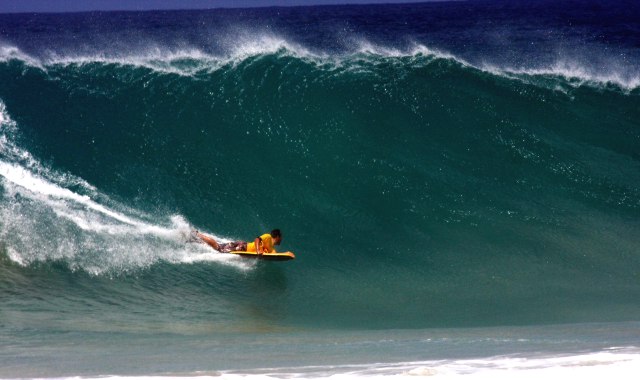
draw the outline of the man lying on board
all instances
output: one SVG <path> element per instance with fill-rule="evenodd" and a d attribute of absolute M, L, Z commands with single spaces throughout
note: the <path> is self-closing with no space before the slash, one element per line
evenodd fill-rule
<path fill-rule="evenodd" d="M 279 229 L 274 229 L 270 233 L 266 233 L 258 237 L 252 242 L 248 243 L 243 241 L 236 241 L 225 243 L 219 243 L 212 238 L 197 231 L 194 231 L 196 236 L 210 246 L 219 252 L 228 253 L 234 251 L 257 252 L 260 256 L 264 253 L 276 253 L 274 246 L 280 244 L 282 240 L 282 235 Z"/>

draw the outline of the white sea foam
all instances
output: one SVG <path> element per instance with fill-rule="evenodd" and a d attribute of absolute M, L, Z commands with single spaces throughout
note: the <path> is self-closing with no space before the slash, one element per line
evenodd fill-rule
<path fill-rule="evenodd" d="M 15 123 L 9 115 L 4 104 L 0 100 L 0 188 L 3 192 L 0 202 L 0 237 L 10 258 L 18 264 L 27 265 L 35 261 L 52 260 L 64 260 L 74 269 L 81 269 L 94 274 L 132 270 L 151 265 L 159 261 L 166 261 L 174 263 L 192 263 L 204 261 L 219 262 L 243 269 L 253 267 L 235 256 L 214 253 L 204 244 L 186 244 L 186 238 L 193 227 L 182 217 L 178 215 L 158 219 L 152 216 L 113 201 L 85 181 L 67 173 L 60 173 L 45 166 L 15 142 L 18 131 Z"/>
<path fill-rule="evenodd" d="M 0 62 L 6 62 L 12 60 L 17 60 L 22 61 L 31 66 L 38 67 L 42 67 L 41 62 L 37 59 L 23 52 L 15 46 L 7 45 L 2 45 L 0 42 Z"/>
<path fill-rule="evenodd" d="M 555 379 L 578 378 L 587 380 L 609 378 L 620 380 L 635 380 L 640 372 L 640 353 L 636 347 L 631 349 L 613 349 L 590 353 L 532 357 L 520 356 L 506 356 L 478 359 L 456 360 L 441 360 L 418 362 L 381 363 L 350 365 L 296 367 L 288 368 L 271 368 L 259 369 L 243 372 L 228 371 L 216 372 L 198 372 L 175 375 L 169 374 L 161 376 L 114 376 L 98 377 L 116 380 L 178 379 L 193 378 L 205 380 L 221 379 L 234 380 L 238 379 L 253 380 L 286 379 L 296 378 L 301 379 L 409 379 L 418 378 L 441 379 L 499 379 L 535 379 L 548 378 Z M 73 379 L 84 379 L 79 376 Z"/>
<path fill-rule="evenodd" d="M 454 60 L 465 66 L 471 66 L 471 64 L 466 61 L 447 52 L 437 49 L 431 48 L 422 44 L 416 43 L 411 44 L 408 48 L 403 49 L 391 48 L 372 43 L 365 39 L 359 39 L 353 41 L 352 45 L 355 47 L 352 53 L 348 54 L 347 57 L 353 53 L 360 54 L 368 54 L 382 57 L 397 58 L 408 57 L 425 56 L 442 59 Z"/>
<path fill-rule="evenodd" d="M 44 69 L 56 66 L 80 66 L 98 63 L 110 65 L 130 66 L 146 68 L 161 73 L 168 73 L 186 76 L 191 76 L 201 72 L 213 72 L 226 65 L 239 63 L 249 58 L 256 56 L 281 53 L 285 55 L 313 59 L 328 58 L 327 54 L 313 52 L 299 45 L 273 34 L 253 34 L 246 31 L 240 31 L 234 34 L 234 39 L 223 45 L 228 45 L 226 51 L 216 55 L 194 47 L 177 47 L 169 48 L 151 44 L 146 47 L 126 52 L 115 51 L 111 52 L 103 51 L 93 53 L 57 52 L 49 52 L 39 59 L 22 52 L 17 47 L 0 45 L 0 63 L 15 59 L 22 61 L 28 65 Z"/>
<path fill-rule="evenodd" d="M 228 50 L 228 53 L 224 56 L 227 60 L 237 62 L 255 56 L 279 53 L 281 52 L 287 55 L 302 58 L 309 58 L 313 59 L 328 58 L 329 56 L 325 53 L 310 50 L 299 44 L 294 43 L 274 34 L 252 33 L 246 31 L 239 32 Z"/>
<path fill-rule="evenodd" d="M 631 73 L 625 74 L 623 69 L 611 70 L 608 72 L 604 73 L 589 69 L 585 66 L 566 60 L 560 60 L 552 64 L 543 67 L 533 68 L 521 68 L 499 67 L 492 65 L 484 65 L 482 69 L 491 73 L 502 76 L 519 80 L 524 80 L 531 83 L 530 79 L 535 79 L 536 77 L 549 78 L 564 78 L 563 84 L 574 87 L 587 85 L 592 86 L 602 86 L 613 85 L 619 87 L 624 90 L 630 91 L 640 87 L 640 75 Z"/>
<path fill-rule="evenodd" d="M 183 49 L 164 49 L 157 47 L 152 47 L 130 54 L 108 54 L 104 53 L 88 54 L 66 54 L 52 53 L 43 60 L 43 66 L 47 67 L 62 66 L 82 66 L 96 63 L 110 65 L 129 66 L 145 68 L 161 73 L 174 74 L 185 76 L 191 76 L 203 71 L 213 71 L 224 65 L 225 61 L 219 58 L 205 53 L 198 49 L 193 48 Z"/>
<path fill-rule="evenodd" d="M 347 379 L 352 378 L 375 379 L 399 379 L 427 377 L 438 379 L 515 379 L 565 378 L 576 376 L 586 379 L 601 379 L 606 375 L 618 379 L 632 379 L 640 368 L 640 353 L 636 347 L 575 355 L 563 355 L 534 357 L 504 356 L 474 359 L 454 360 L 439 360 L 419 362 L 379 363 L 361 365 L 303 368 L 296 372 L 293 377 L 320 379 Z M 227 378 L 240 378 L 249 379 L 264 376 L 277 379 L 287 378 L 286 371 L 264 370 L 264 374 L 260 376 L 235 374 Z"/>
<path fill-rule="evenodd" d="M 589 86 L 604 87 L 613 85 L 627 91 L 631 91 L 640 87 L 640 75 L 634 70 L 618 65 L 607 67 L 592 68 L 579 60 L 560 59 L 550 64 L 533 65 L 526 67 L 513 67 L 488 63 L 476 64 L 442 50 L 432 48 L 416 42 L 402 49 L 373 43 L 363 38 L 349 40 L 350 49 L 342 52 L 332 53 L 311 49 L 276 34 L 244 30 L 231 33 L 233 39 L 217 41 L 224 48 L 222 52 L 215 54 L 193 47 L 186 46 L 169 48 L 151 43 L 145 47 L 130 51 L 103 51 L 92 53 L 50 52 L 39 58 L 28 55 L 16 47 L 0 44 L 0 62 L 11 60 L 20 60 L 28 65 L 44 69 L 57 66 L 81 66 L 95 63 L 113 65 L 140 67 L 162 73 L 191 76 L 201 73 L 210 73 L 228 65 L 236 65 L 252 57 L 275 54 L 299 58 L 322 64 L 337 65 L 341 67 L 348 66 L 353 59 L 360 60 L 368 56 L 372 59 L 387 58 L 411 58 L 426 57 L 449 60 L 466 67 L 470 67 L 499 76 L 522 81 L 536 85 L 541 83 L 535 78 L 560 80 L 563 86 Z"/>

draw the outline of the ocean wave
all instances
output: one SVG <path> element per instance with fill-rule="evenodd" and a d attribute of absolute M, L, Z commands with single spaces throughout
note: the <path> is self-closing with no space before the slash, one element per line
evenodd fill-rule
<path fill-rule="evenodd" d="M 475 64 L 453 54 L 417 43 L 402 49 L 376 44 L 364 39 L 352 40 L 350 51 L 335 53 L 313 50 L 275 35 L 241 35 L 225 53 L 213 54 L 196 47 L 169 48 L 151 44 L 146 49 L 130 52 L 114 52 L 104 51 L 88 54 L 49 52 L 40 57 L 30 56 L 16 47 L 6 45 L 0 46 L 0 62 L 17 61 L 45 71 L 62 67 L 81 67 L 95 64 L 142 68 L 163 74 L 172 74 L 189 77 L 212 74 L 217 71 L 235 67 L 256 58 L 271 56 L 296 59 L 313 64 L 323 70 L 346 70 L 359 72 L 372 70 L 381 63 L 396 63 L 401 66 L 422 67 L 436 61 L 444 61 L 462 68 L 476 70 L 484 73 L 541 87 L 553 89 L 573 88 L 586 86 L 601 89 L 619 89 L 627 93 L 640 88 L 640 75 L 632 69 L 614 65 L 595 69 L 586 64 L 568 59 L 559 59 L 555 63 L 528 67 L 514 67 L 487 63 Z"/>

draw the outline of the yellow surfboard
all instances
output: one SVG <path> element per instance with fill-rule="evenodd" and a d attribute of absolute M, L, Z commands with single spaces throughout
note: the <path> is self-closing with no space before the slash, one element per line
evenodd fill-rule
<path fill-rule="evenodd" d="M 260 255 L 255 252 L 239 251 L 232 251 L 231 254 L 235 254 L 239 255 L 243 257 L 259 259 L 263 260 L 276 261 L 284 261 L 296 259 L 294 253 L 290 252 L 266 253 Z"/>

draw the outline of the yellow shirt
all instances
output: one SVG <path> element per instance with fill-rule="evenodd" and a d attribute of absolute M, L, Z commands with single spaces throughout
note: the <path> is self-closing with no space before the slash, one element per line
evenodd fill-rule
<path fill-rule="evenodd" d="M 267 233 L 260 236 L 261 242 L 262 242 L 263 252 L 271 253 L 275 253 L 276 252 L 274 247 L 273 242 L 272 236 L 268 233 Z M 254 242 L 249 242 L 247 245 L 247 251 L 250 252 L 257 252 Z"/>

